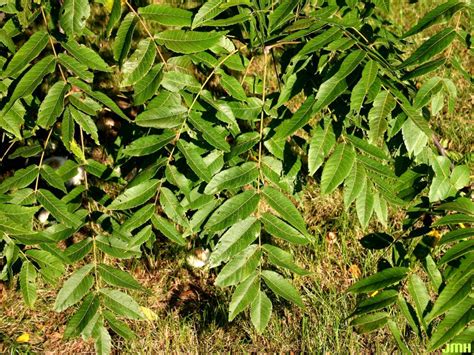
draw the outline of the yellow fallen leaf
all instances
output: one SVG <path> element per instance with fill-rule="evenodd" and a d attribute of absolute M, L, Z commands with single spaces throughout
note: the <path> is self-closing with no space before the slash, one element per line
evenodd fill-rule
<path fill-rule="evenodd" d="M 369 295 L 369 297 L 373 297 L 377 295 L 379 292 L 378 290 Z"/>
<path fill-rule="evenodd" d="M 140 307 L 142 312 L 148 320 L 153 321 L 157 320 L 158 318 L 157 314 L 153 311 L 151 309 L 141 306 L 143 307 Z"/>
<path fill-rule="evenodd" d="M 361 274 L 361 271 L 357 264 L 353 264 L 349 267 L 349 271 L 354 279 L 356 279 L 360 278 Z"/>
<path fill-rule="evenodd" d="M 30 337 L 29 333 L 25 333 L 21 334 L 21 335 L 17 337 L 16 342 L 21 343 L 28 343 L 30 339 Z"/>

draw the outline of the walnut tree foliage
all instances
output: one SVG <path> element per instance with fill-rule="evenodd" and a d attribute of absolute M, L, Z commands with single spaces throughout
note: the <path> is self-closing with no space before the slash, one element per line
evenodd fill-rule
<path fill-rule="evenodd" d="M 398 33 L 386 18 L 391 6 L 388 0 L 340 1 L 210 0 L 193 9 L 125 0 L 77 0 L 51 1 L 0 0 L 0 97 L 1 159 L 0 206 L 1 280 L 13 280 L 16 274 L 26 304 L 34 308 L 38 285 L 59 289 L 53 309 L 58 312 L 73 308 L 63 337 L 94 338 L 98 354 L 111 352 L 111 332 L 128 340 L 135 336 L 123 319 L 145 320 L 145 313 L 129 292 L 147 291 L 124 269 L 122 259 L 137 259 L 153 253 L 156 242 L 166 240 L 182 248 L 197 244 L 211 248 L 209 267 L 216 270 L 215 286 L 233 288 L 229 309 L 229 321 L 249 308 L 249 318 L 259 333 L 265 330 L 272 313 L 272 300 L 280 297 L 304 309 L 304 299 L 292 283 L 292 277 L 307 275 L 287 249 L 288 244 L 306 245 L 312 238 L 295 203 L 311 175 L 324 195 L 341 188 L 347 213 L 355 213 L 363 229 L 374 219 L 386 226 L 391 208 L 408 211 L 403 230 L 395 237 L 382 232 L 369 234 L 361 241 L 368 249 L 387 249 L 379 272 L 354 284 L 349 291 L 370 296 L 360 298 L 350 322 L 361 333 L 388 325 L 402 351 L 409 351 L 403 337 L 414 333 L 426 340 L 427 349 L 436 349 L 450 341 L 471 343 L 473 336 L 472 318 L 473 234 L 474 207 L 468 196 L 469 168 L 448 159 L 429 123 L 431 117 L 454 109 L 457 88 L 448 77 L 425 75 L 452 62 L 442 54 L 455 41 L 469 43 L 470 34 L 450 25 L 451 16 L 469 12 L 468 4 L 452 0 L 433 9 L 406 33 Z M 408 49 L 414 35 L 442 22 L 443 28 L 412 51 Z M 405 323 L 394 322 L 401 313 Z"/>

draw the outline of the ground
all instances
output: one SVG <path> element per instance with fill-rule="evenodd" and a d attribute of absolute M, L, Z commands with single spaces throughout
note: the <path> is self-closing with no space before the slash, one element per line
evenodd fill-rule
<path fill-rule="evenodd" d="M 227 305 L 230 297 L 229 290 L 221 290 L 213 286 L 214 273 L 206 269 L 194 269 L 185 264 L 186 252 L 163 245 L 154 262 L 149 262 L 145 271 L 143 264 L 128 265 L 137 279 L 152 292 L 134 294 L 142 305 L 152 310 L 158 317 L 154 320 L 129 323 L 138 335 L 136 339 L 126 342 L 114 337 L 114 350 L 126 353 L 150 353 L 155 351 L 192 352 L 221 352 L 225 351 L 248 352 L 258 351 L 264 352 L 387 353 L 397 352 L 397 346 L 386 329 L 366 335 L 358 335 L 350 328 L 346 319 L 357 299 L 346 291 L 347 287 L 360 277 L 372 272 L 382 252 L 366 252 L 358 241 L 366 232 L 362 231 L 354 217 L 350 217 L 344 212 L 341 196 L 321 197 L 315 184 L 306 187 L 300 207 L 314 237 L 309 246 L 293 249 L 297 262 L 312 273 L 308 276 L 296 278 L 294 282 L 304 296 L 306 308 L 302 310 L 288 304 L 283 307 L 276 303 L 270 325 L 263 335 L 257 334 L 246 317 L 239 316 L 231 323 L 227 323 Z M 59 350 L 65 353 L 93 352 L 93 344 L 79 339 L 67 342 L 62 340 L 67 314 L 59 314 L 51 310 L 55 297 L 54 291 L 40 291 L 35 309 L 31 310 L 24 306 L 15 279 L 9 284 L 0 284 L 0 352 L 55 352 Z M 455 113 L 439 115 L 433 123 L 443 145 L 455 159 L 473 161 L 469 155 L 473 148 L 472 113 L 473 96 L 469 83 L 458 74 L 442 70 L 438 75 L 449 75 L 455 82 L 460 95 Z M 425 13 L 442 1 L 422 1 L 413 4 L 403 1 L 393 1 L 391 17 L 405 29 L 411 26 Z M 465 68 L 473 68 L 469 52 L 457 44 L 447 55 L 460 57 Z M 389 231 L 398 229 L 403 213 L 392 209 Z M 23 333 L 29 333 L 30 339 L 25 344 L 15 341 Z M 419 43 L 437 29 L 432 30 L 415 37 L 414 41 Z M 413 349 L 421 349 L 415 337 L 408 340 Z M 465 19 L 456 16 L 452 26 L 462 26 Z M 368 228 L 380 230 L 381 225 L 373 224 Z"/>

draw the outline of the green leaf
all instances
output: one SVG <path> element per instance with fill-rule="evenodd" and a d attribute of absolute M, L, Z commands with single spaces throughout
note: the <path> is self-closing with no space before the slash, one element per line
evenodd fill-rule
<path fill-rule="evenodd" d="M 140 246 L 150 240 L 155 238 L 155 236 L 152 230 L 152 226 L 151 225 L 147 225 L 147 226 L 141 229 L 129 242 L 130 247 L 132 248 L 138 246 Z"/>
<path fill-rule="evenodd" d="M 48 165 L 43 165 L 40 172 L 42 178 L 51 186 L 56 188 L 64 192 L 64 193 L 68 193 L 64 185 L 64 182 L 56 171 Z"/>
<path fill-rule="evenodd" d="M 104 312 L 103 310 L 103 315 L 108 324 L 113 331 L 117 334 L 123 338 L 127 340 L 132 340 L 136 338 L 136 337 L 135 333 L 131 330 L 125 322 L 119 320 L 114 316 L 112 312 L 105 310 Z"/>
<path fill-rule="evenodd" d="M 174 7 L 164 4 L 152 4 L 145 7 L 138 8 L 138 12 L 144 19 L 156 22 L 160 24 L 165 26 L 184 27 L 190 27 L 191 25 L 193 13 L 192 12 L 179 8 Z"/>
<path fill-rule="evenodd" d="M 110 266 L 105 264 L 99 264 L 97 267 L 99 274 L 104 281 L 108 284 L 114 286 L 138 290 L 143 290 L 143 288 L 130 274 L 126 272 Z"/>
<path fill-rule="evenodd" d="M 436 317 L 451 309 L 457 308 L 462 301 L 468 296 L 471 291 L 473 280 L 472 269 L 467 272 L 457 279 L 451 279 L 440 293 L 438 298 L 434 304 L 429 314 L 425 318 L 426 322 L 430 322 Z"/>
<path fill-rule="evenodd" d="M 164 236 L 179 245 L 184 246 L 186 245 L 186 241 L 180 233 L 176 229 L 173 224 L 172 224 L 164 218 L 156 214 L 152 215 L 152 222 L 155 228 L 159 230 Z"/>
<path fill-rule="evenodd" d="M 165 71 L 161 82 L 161 86 L 167 90 L 176 93 L 184 89 L 188 91 L 195 92 L 199 92 L 201 85 L 194 76 L 183 72 L 173 71 Z M 181 97 L 178 101 L 181 102 Z"/>
<path fill-rule="evenodd" d="M 100 102 L 109 108 L 113 112 L 125 120 L 130 121 L 129 119 L 118 106 L 115 102 L 102 92 L 98 91 L 94 91 L 86 84 L 81 81 L 74 78 L 69 77 L 68 80 L 71 84 L 78 87 L 88 95 Z"/>
<path fill-rule="evenodd" d="M 161 187 L 160 194 L 160 203 L 166 215 L 172 220 L 176 223 L 183 225 L 188 225 L 189 223 L 185 215 L 185 211 L 183 207 L 180 203 L 175 194 L 169 189 L 165 187 Z"/>
<path fill-rule="evenodd" d="M 285 268 L 299 275 L 307 275 L 311 273 L 305 270 L 306 269 L 301 268 L 295 264 L 293 260 L 293 256 L 291 253 L 287 252 L 280 248 L 269 244 L 264 244 L 262 247 L 268 255 L 269 261 L 273 264 L 280 267 Z"/>
<path fill-rule="evenodd" d="M 96 144 L 100 145 L 98 134 L 98 129 L 95 123 L 90 116 L 87 115 L 73 107 L 69 105 L 67 109 L 70 113 L 75 122 L 80 126 L 85 133 L 89 134 Z"/>
<path fill-rule="evenodd" d="M 19 276 L 19 280 L 20 286 L 22 293 L 24 302 L 28 307 L 33 308 L 35 302 L 37 297 L 36 288 L 36 281 L 37 273 L 35 268 L 31 262 L 25 261 L 22 265 L 21 271 Z"/>
<path fill-rule="evenodd" d="M 156 179 L 150 179 L 152 180 L 145 181 L 133 187 L 127 189 L 115 199 L 112 202 L 107 208 L 110 210 L 122 210 L 129 209 L 140 206 L 145 203 L 151 198 L 155 195 L 158 186 L 160 181 Z"/>
<path fill-rule="evenodd" d="M 333 146 L 335 145 L 336 141 L 335 135 L 332 126 L 329 122 L 326 122 L 324 128 L 318 125 L 314 131 L 312 135 L 311 139 L 309 143 L 308 160 L 308 164 L 309 174 L 312 175 L 319 169 L 323 163 L 325 158 L 329 153 Z"/>
<path fill-rule="evenodd" d="M 165 31 L 158 33 L 155 37 L 158 43 L 166 46 L 170 50 L 177 53 L 189 54 L 204 51 L 218 44 L 221 40 L 223 38 L 224 32 L 213 32 L 215 31 L 207 32 L 187 31 L 181 30 L 165 30 Z"/>
<path fill-rule="evenodd" d="M 250 314 L 252 323 L 256 329 L 258 333 L 263 333 L 268 324 L 271 317 L 272 311 L 272 304 L 270 300 L 266 294 L 262 291 L 258 290 L 257 294 L 253 301 L 251 305 L 251 309 Z"/>
<path fill-rule="evenodd" d="M 122 7 L 121 4 L 121 0 L 108 0 L 107 5 L 109 11 L 109 17 L 106 28 L 105 32 L 107 37 L 110 37 L 110 35 L 112 31 L 120 20 Z M 112 4 L 109 3 L 112 2 Z"/>
<path fill-rule="evenodd" d="M 135 84 L 135 83 L 141 79 L 146 75 L 153 65 L 155 59 L 156 51 L 155 44 L 149 39 L 144 39 L 139 42 L 136 50 L 124 64 L 123 62 L 122 68 L 123 80 L 121 84 L 123 87 Z"/>
<path fill-rule="evenodd" d="M 74 228 L 78 228 L 82 223 L 81 219 L 76 215 L 68 211 L 67 204 L 57 198 L 48 190 L 40 189 L 37 194 L 37 198 L 39 203 L 47 210 L 59 221 L 65 224 L 66 226 Z"/>
<path fill-rule="evenodd" d="M 462 241 L 453 246 L 449 249 L 448 250 L 438 262 L 438 265 L 442 265 L 451 261 L 459 258 L 468 253 L 472 253 L 474 249 L 474 239 L 472 239 L 468 240 Z"/>
<path fill-rule="evenodd" d="M 105 253 L 113 257 L 121 259 L 127 259 L 135 257 L 139 257 L 141 254 L 139 246 L 132 246 L 118 237 L 116 236 L 111 236 L 99 235 L 95 240 L 96 247 Z"/>
<path fill-rule="evenodd" d="M 131 12 L 129 12 L 122 21 L 117 32 L 113 47 L 113 54 L 114 58 L 119 64 L 121 67 L 123 62 L 128 55 L 131 45 L 133 35 L 136 25 L 138 21 L 135 15 Z"/>
<path fill-rule="evenodd" d="M 350 173 L 355 160 L 355 153 L 350 145 L 342 143 L 337 145 L 333 153 L 326 163 L 324 167 L 321 179 L 321 192 L 324 194 L 328 194 L 334 191 L 345 179 Z"/>
<path fill-rule="evenodd" d="M 291 226 L 277 217 L 269 213 L 265 212 L 260 217 L 264 225 L 265 230 L 271 235 L 276 237 L 287 241 L 294 244 L 299 244 L 303 245 L 308 243 L 309 241 L 301 232 Z"/>
<path fill-rule="evenodd" d="M 257 238 L 260 232 L 260 222 L 254 217 L 249 217 L 236 223 L 221 236 L 209 259 L 209 264 L 211 268 L 219 266 L 223 262 L 232 257 L 246 248 Z"/>
<path fill-rule="evenodd" d="M 352 52 L 345 58 L 340 67 L 338 72 L 320 86 L 316 96 L 316 102 L 313 108 L 313 113 L 316 113 L 326 106 L 330 104 L 346 90 L 347 86 L 345 79 L 353 70 L 355 70 L 365 57 L 365 52 L 358 50 Z"/>
<path fill-rule="evenodd" d="M 148 204 L 141 208 L 137 211 L 130 217 L 125 220 L 120 229 L 120 232 L 125 233 L 129 233 L 138 228 L 147 222 L 152 216 L 155 210 L 154 204 Z"/>
<path fill-rule="evenodd" d="M 289 23 L 290 18 L 293 16 L 292 12 L 299 2 L 298 0 L 288 0 L 290 1 L 285 1 L 280 4 L 277 8 L 272 11 L 268 17 L 269 23 L 269 33 L 273 32 L 277 29 Z"/>
<path fill-rule="evenodd" d="M 428 136 L 422 131 L 418 128 L 412 120 L 408 119 L 402 126 L 402 132 L 404 143 L 409 153 L 415 156 L 419 155 L 421 153 L 428 143 Z"/>
<path fill-rule="evenodd" d="M 102 304 L 116 314 L 122 316 L 132 319 L 145 319 L 145 317 L 136 301 L 130 296 L 118 290 L 114 290 L 103 288 L 99 290 L 103 299 Z"/>
<path fill-rule="evenodd" d="M 388 0 L 375 0 L 373 1 L 375 5 L 375 6 L 379 8 L 383 11 L 388 14 L 390 13 L 390 1 Z"/>
<path fill-rule="evenodd" d="M 432 96 L 439 92 L 443 87 L 441 77 L 435 76 L 426 81 L 423 85 L 418 91 L 415 97 L 414 102 L 414 108 L 419 109 L 427 105 L 429 101 L 431 101 Z"/>
<path fill-rule="evenodd" d="M 81 79 L 87 82 L 92 82 L 93 78 L 93 74 L 88 71 L 88 66 L 78 61 L 74 58 L 64 53 L 60 53 L 58 56 L 58 60 L 61 65 L 71 72 L 76 75 Z"/>
<path fill-rule="evenodd" d="M 410 350 L 403 341 L 401 333 L 397 325 L 394 321 L 390 320 L 388 320 L 388 326 L 398 345 L 402 353 L 409 354 L 412 352 Z"/>
<path fill-rule="evenodd" d="M 75 58 L 81 63 L 91 69 L 99 71 L 109 72 L 111 70 L 107 64 L 98 53 L 89 47 L 81 44 L 72 39 L 67 42 L 61 42 L 61 45 Z"/>
<path fill-rule="evenodd" d="M 24 253 L 29 257 L 33 259 L 42 268 L 38 270 L 42 275 L 45 280 L 50 283 L 54 285 L 56 284 L 57 280 L 61 277 L 64 272 L 64 265 L 59 258 L 44 250 L 33 249 L 29 249 Z"/>
<path fill-rule="evenodd" d="M 451 0 L 438 6 L 430 11 L 419 20 L 417 24 L 408 30 L 402 37 L 405 38 L 413 35 L 422 31 L 427 28 L 444 20 L 448 20 L 458 11 L 465 8 L 467 4 L 456 0 Z"/>
<path fill-rule="evenodd" d="M 382 312 L 371 314 L 361 316 L 351 321 L 350 325 L 354 327 L 359 334 L 367 333 L 380 328 L 384 326 L 387 322 L 389 317 L 388 313 Z"/>
<path fill-rule="evenodd" d="M 184 156 L 189 166 L 196 175 L 203 180 L 207 182 L 211 180 L 212 176 L 210 171 L 207 165 L 204 160 L 196 149 L 193 149 L 193 147 L 182 140 L 178 140 L 177 145 L 176 145 L 179 150 Z"/>
<path fill-rule="evenodd" d="M 434 351 L 451 340 L 467 325 L 473 320 L 474 316 L 474 309 L 473 311 L 474 299 L 471 297 L 467 297 L 464 301 L 458 304 L 457 306 L 450 309 L 446 316 L 436 327 L 429 340 L 428 347 L 428 351 Z"/>
<path fill-rule="evenodd" d="M 341 29 L 335 26 L 324 31 L 320 34 L 316 36 L 306 43 L 300 51 L 295 57 L 295 60 L 303 57 L 322 48 L 327 44 L 331 42 L 340 37 L 341 37 L 342 33 Z"/>
<path fill-rule="evenodd" d="M 64 338 L 67 339 L 79 336 L 86 327 L 90 324 L 94 317 L 98 313 L 99 307 L 99 300 L 97 296 L 91 293 L 84 298 L 84 299 L 80 307 L 69 320 L 67 324 L 66 328 L 64 332 Z"/>
<path fill-rule="evenodd" d="M 454 187 L 455 189 L 459 190 L 463 188 L 464 187 L 469 185 L 470 177 L 470 170 L 468 166 L 466 165 L 457 165 L 453 170 L 450 178 L 450 182 Z M 470 214 L 474 214 L 471 209 Z"/>
<path fill-rule="evenodd" d="M 371 187 L 371 183 L 367 180 L 364 182 L 362 182 L 362 189 L 356 200 L 356 208 L 357 216 L 362 227 L 366 229 L 372 216 L 374 208 L 374 194 Z"/>
<path fill-rule="evenodd" d="M 112 342 L 111 337 L 107 329 L 101 324 L 100 324 L 95 327 L 93 331 L 93 335 L 95 342 L 95 348 L 96 354 L 101 355 L 108 355 L 111 353 L 112 347 Z"/>
<path fill-rule="evenodd" d="M 360 110 L 366 97 L 368 94 L 377 77 L 378 69 L 378 65 L 376 61 L 370 59 L 365 66 L 360 80 L 354 87 L 351 94 L 350 106 L 352 110 L 358 113 Z"/>
<path fill-rule="evenodd" d="M 163 65 L 161 63 L 156 65 L 141 79 L 134 85 L 134 92 L 133 99 L 135 105 L 142 105 L 152 97 L 154 96 L 160 84 L 163 74 L 162 69 Z"/>
<path fill-rule="evenodd" d="M 474 223 L 474 216 L 472 216 L 461 214 L 457 213 L 459 214 L 454 214 L 445 216 L 434 222 L 432 226 L 434 227 L 446 225 L 463 223 L 470 224 Z"/>
<path fill-rule="evenodd" d="M 306 125 L 313 115 L 313 107 L 315 100 L 314 96 L 309 96 L 305 101 L 301 107 L 295 112 L 291 118 L 283 120 L 282 124 L 281 124 L 275 129 L 276 133 L 273 138 L 275 140 L 283 139 L 290 136 L 299 129 Z"/>
<path fill-rule="evenodd" d="M 370 131 L 369 129 L 369 138 L 372 143 L 376 143 L 384 139 L 384 135 L 387 129 L 388 123 L 386 117 L 392 112 L 396 105 L 395 99 L 393 97 L 389 92 L 382 90 L 376 97 L 374 101 L 373 106 L 368 115 Z"/>
<path fill-rule="evenodd" d="M 230 152 L 230 146 L 226 139 L 228 132 L 220 126 L 214 127 L 212 123 L 206 120 L 201 118 L 201 114 L 195 111 L 191 111 L 188 119 L 194 127 L 202 133 L 203 137 L 208 143 L 216 148 L 225 152 Z"/>
<path fill-rule="evenodd" d="M 15 54 L 11 60 L 8 64 L 2 75 L 4 77 L 17 77 L 30 62 L 35 58 L 37 58 L 46 46 L 48 42 L 48 33 L 44 31 L 35 31 L 31 36 L 22 46 Z"/>
<path fill-rule="evenodd" d="M 222 191 L 225 189 L 229 190 L 236 188 L 249 184 L 253 182 L 257 179 L 258 175 L 258 168 L 256 163 L 252 162 L 248 162 L 239 166 L 233 167 L 222 171 L 217 174 L 210 180 L 205 189 L 203 193 L 211 195 Z"/>
<path fill-rule="evenodd" d="M 246 101 L 247 99 L 244 89 L 238 80 L 234 77 L 230 75 L 229 75 L 222 71 L 222 72 L 219 73 L 220 77 L 220 83 L 226 92 L 231 96 L 238 100 L 242 101 Z"/>
<path fill-rule="evenodd" d="M 439 53 L 449 46 L 456 36 L 456 31 L 452 28 L 446 28 L 439 32 L 426 41 L 419 47 L 415 50 L 416 51 L 397 68 L 401 69 L 414 64 L 418 63 L 422 63 L 427 60 L 432 58 Z"/>
<path fill-rule="evenodd" d="M 90 13 L 90 8 L 88 0 L 65 0 L 60 13 L 59 22 L 62 28 L 68 37 L 73 37 L 81 35 L 85 27 L 86 22 L 89 17 Z"/>
<path fill-rule="evenodd" d="M 404 80 L 408 80 L 422 76 L 435 70 L 446 63 L 446 58 L 440 58 L 425 63 L 421 65 L 406 73 L 402 78 Z"/>
<path fill-rule="evenodd" d="M 0 43 L 2 43 L 11 53 L 15 53 L 16 51 L 16 49 L 15 44 L 10 36 L 4 28 L 0 29 Z"/>
<path fill-rule="evenodd" d="M 411 304 L 406 301 L 404 297 L 403 297 L 400 293 L 397 301 L 397 305 L 413 331 L 419 336 L 421 335 L 421 330 L 418 323 L 416 316 L 416 313 Z"/>
<path fill-rule="evenodd" d="M 440 245 L 452 242 L 466 238 L 469 238 L 474 236 L 474 228 L 460 228 L 455 230 L 448 232 L 442 236 L 441 240 L 439 242 Z"/>
<path fill-rule="evenodd" d="M 225 287 L 239 284 L 242 281 L 249 277 L 255 270 L 260 262 L 261 252 L 258 245 L 252 244 L 236 255 L 225 265 L 218 275 L 215 281 L 215 285 L 221 287 Z"/>
<path fill-rule="evenodd" d="M 90 237 L 79 242 L 74 244 L 67 248 L 64 252 L 67 257 L 70 261 L 72 263 L 74 263 L 84 258 L 92 249 L 93 245 L 92 240 Z"/>
<path fill-rule="evenodd" d="M 385 152 L 380 148 L 369 143 L 365 140 L 355 136 L 351 135 L 347 135 L 348 140 L 358 149 L 372 156 L 372 157 L 384 160 L 389 160 L 389 158 Z"/>
<path fill-rule="evenodd" d="M 38 117 L 37 124 L 41 127 L 47 129 L 51 127 L 55 123 L 56 119 L 60 116 L 64 108 L 64 97 L 66 93 L 69 89 L 69 85 L 63 81 L 59 81 L 52 86 L 49 90 L 45 98 L 41 104 L 38 113 Z"/>
<path fill-rule="evenodd" d="M 123 154 L 127 156 L 143 156 L 155 153 L 172 141 L 176 135 L 173 131 L 166 130 L 160 135 L 149 135 L 139 138 L 131 143 L 132 144 L 127 145 L 123 151 Z"/>
<path fill-rule="evenodd" d="M 21 139 L 22 137 L 21 133 L 21 129 L 24 124 L 24 119 L 26 111 L 24 107 L 20 101 L 16 101 L 10 109 L 6 112 L 0 112 L 0 127 L 4 130 L 12 134 L 17 138 Z"/>
<path fill-rule="evenodd" d="M 408 273 L 408 268 L 402 267 L 392 267 L 379 272 L 374 275 L 370 276 L 359 281 L 352 285 L 348 290 L 349 292 L 358 293 L 367 293 L 372 292 L 397 283 L 406 277 L 407 271 Z"/>
<path fill-rule="evenodd" d="M 253 301 L 256 297 L 259 290 L 258 288 L 257 275 L 256 273 L 253 273 L 236 287 L 232 296 L 231 301 L 229 305 L 229 321 L 232 321 L 236 316 L 247 308 Z"/>
<path fill-rule="evenodd" d="M 398 295 L 398 290 L 387 290 L 382 292 L 381 292 L 372 297 L 369 297 L 363 300 L 358 303 L 355 310 L 351 315 L 351 316 L 363 314 L 382 309 L 392 304 L 397 301 Z"/>
<path fill-rule="evenodd" d="M 240 220 L 247 218 L 257 207 L 260 197 L 255 190 L 247 190 L 232 197 L 224 202 L 220 207 L 216 209 L 210 217 L 204 228 L 210 232 L 213 232 L 221 230 L 229 226 L 234 224 Z"/>
<path fill-rule="evenodd" d="M 267 186 L 261 191 L 266 201 L 279 215 L 302 233 L 305 234 L 307 233 L 306 228 L 306 224 L 303 218 L 300 213 L 290 200 L 284 194 L 277 190 L 268 186 Z"/>
<path fill-rule="evenodd" d="M 261 273 L 266 285 L 276 294 L 297 305 L 300 307 L 304 308 L 303 302 L 297 290 L 288 280 L 284 278 L 279 274 L 273 271 L 265 270 L 261 272 Z"/>
<path fill-rule="evenodd" d="M 9 110 L 15 101 L 20 98 L 32 94 L 35 89 L 41 84 L 44 77 L 48 74 L 53 72 L 55 68 L 56 62 L 54 56 L 48 55 L 36 63 L 32 67 L 20 80 L 14 90 L 10 98 L 9 103 L 5 106 L 5 111 Z"/>
<path fill-rule="evenodd" d="M 424 321 L 424 317 L 426 309 L 430 302 L 430 297 L 424 283 L 420 277 L 416 274 L 411 274 L 408 279 L 408 291 L 415 304 L 416 313 L 420 322 L 425 330 L 426 332 L 426 324 Z"/>
<path fill-rule="evenodd" d="M 387 226 L 388 218 L 388 205 L 386 200 L 378 193 L 374 193 L 373 198 L 374 196 L 374 210 L 377 217 L 380 222 L 381 223 L 385 226 Z"/>
<path fill-rule="evenodd" d="M 56 298 L 54 309 L 56 312 L 60 312 L 64 310 L 78 302 L 86 295 L 94 283 L 94 278 L 89 275 L 94 266 L 93 264 L 87 264 L 74 272 L 69 278 L 63 285 Z"/>
<path fill-rule="evenodd" d="M 222 0 L 209 0 L 202 4 L 194 18 L 192 24 L 191 28 L 194 29 L 198 27 L 206 25 L 206 21 L 207 23 L 226 9 L 222 6 L 223 2 Z"/>
<path fill-rule="evenodd" d="M 137 116 L 135 121 L 138 126 L 144 127 L 159 128 L 163 129 L 168 128 L 174 128 L 178 127 L 182 125 L 185 118 L 185 114 L 187 113 L 187 109 L 182 106 L 172 106 L 170 107 L 163 107 L 153 108 L 146 110 Z"/>

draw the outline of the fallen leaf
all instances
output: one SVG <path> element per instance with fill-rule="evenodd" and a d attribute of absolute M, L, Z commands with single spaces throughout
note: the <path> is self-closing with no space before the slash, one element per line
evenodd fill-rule
<path fill-rule="evenodd" d="M 356 279 L 360 278 L 361 274 L 361 271 L 357 264 L 353 264 L 349 267 L 349 271 L 354 279 Z"/>
<path fill-rule="evenodd" d="M 158 318 L 157 314 L 152 310 L 146 307 L 142 307 L 144 306 L 140 307 L 142 312 L 148 320 L 152 321 L 156 321 Z"/>
<path fill-rule="evenodd" d="M 28 333 L 25 333 L 21 334 L 21 335 L 17 337 L 16 342 L 21 343 L 28 343 L 30 340 L 30 334 Z"/>

